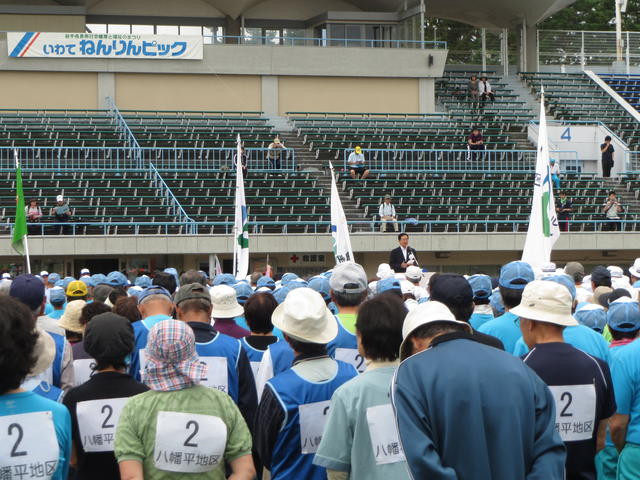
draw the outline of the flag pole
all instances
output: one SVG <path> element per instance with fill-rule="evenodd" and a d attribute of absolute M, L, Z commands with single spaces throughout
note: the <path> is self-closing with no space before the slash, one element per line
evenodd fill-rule
<path fill-rule="evenodd" d="M 29 254 L 28 239 L 28 235 L 25 235 L 23 239 L 23 243 L 24 247 L 26 262 L 26 269 L 28 274 L 31 274 L 30 258 Z"/>

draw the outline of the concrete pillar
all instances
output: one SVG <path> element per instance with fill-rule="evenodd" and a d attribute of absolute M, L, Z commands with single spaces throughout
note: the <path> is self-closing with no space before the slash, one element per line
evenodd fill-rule
<path fill-rule="evenodd" d="M 419 78 L 418 89 L 419 87 L 419 113 L 435 113 L 435 83 L 434 78 Z"/>
<path fill-rule="evenodd" d="M 98 94 L 97 104 L 99 109 L 108 109 L 107 97 L 111 97 L 115 103 L 116 101 L 115 74 L 113 73 L 98 73 L 97 80 L 97 96 Z"/>
<path fill-rule="evenodd" d="M 538 51 L 537 26 L 529 26 L 527 25 L 524 31 L 526 53 L 526 57 L 525 70 L 531 72 L 536 72 L 539 70 L 538 59 Z"/>
<path fill-rule="evenodd" d="M 261 110 L 268 116 L 279 116 L 279 94 L 278 77 L 271 75 L 265 75 L 261 77 Z"/>
<path fill-rule="evenodd" d="M 228 36 L 237 37 L 241 36 L 241 30 L 242 22 L 241 18 L 234 19 L 228 15 L 225 19 L 225 26 L 224 35 L 228 37 Z M 230 43 L 234 44 L 239 43 L 239 39 L 235 38 L 226 38 L 224 43 Z"/>

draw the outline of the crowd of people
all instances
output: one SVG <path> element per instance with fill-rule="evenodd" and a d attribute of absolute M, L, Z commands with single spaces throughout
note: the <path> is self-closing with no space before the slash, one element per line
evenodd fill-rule
<path fill-rule="evenodd" d="M 640 479 L 640 343 L 635 341 L 640 331 L 640 258 L 629 268 L 597 266 L 587 276 L 583 265 L 574 261 L 561 268 L 549 262 L 538 269 L 518 260 L 502 266 L 499 276 L 431 273 L 419 267 L 406 235 L 400 234 L 398 251 L 369 278 L 361 265 L 349 261 L 307 279 L 290 272 L 272 278 L 256 272 L 244 279 L 192 270 L 180 274 L 173 268 L 129 280 L 123 273 L 93 274 L 83 268 L 78 279 L 45 272 L 0 279 L 0 479 L 125 479 L 390 479 Z"/>

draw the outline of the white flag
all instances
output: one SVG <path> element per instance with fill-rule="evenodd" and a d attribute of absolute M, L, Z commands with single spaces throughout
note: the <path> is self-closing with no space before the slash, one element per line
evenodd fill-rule
<path fill-rule="evenodd" d="M 539 267 L 544 263 L 550 262 L 552 248 L 560 234 L 555 205 L 549 160 L 548 138 L 544 102 L 544 90 L 542 90 L 537 154 L 532 207 L 526 239 L 522 257 L 522 261 L 529 263 L 533 267 Z"/>
<path fill-rule="evenodd" d="M 218 275 L 223 273 L 222 265 L 217 255 L 217 253 L 214 257 L 213 268 L 214 272 L 213 273 L 214 275 Z"/>
<path fill-rule="evenodd" d="M 237 153 L 235 161 L 236 180 L 235 197 L 235 218 L 233 231 L 234 241 L 234 276 L 239 280 L 245 279 L 248 273 L 249 263 L 249 245 L 247 209 L 245 199 L 242 162 L 241 139 L 238 133 L 237 140 Z"/>
<path fill-rule="evenodd" d="M 334 175 L 333 167 L 330 161 L 331 183 L 331 232 L 333 239 L 333 249 L 337 265 L 346 262 L 354 260 L 346 217 L 343 210 L 337 188 Z"/>

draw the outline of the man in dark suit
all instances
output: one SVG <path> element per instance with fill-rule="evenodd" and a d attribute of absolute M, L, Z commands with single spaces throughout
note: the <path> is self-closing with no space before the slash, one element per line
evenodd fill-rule
<path fill-rule="evenodd" d="M 413 265 L 418 266 L 418 262 L 416 256 L 416 250 L 408 246 L 409 238 L 408 234 L 404 233 L 398 234 L 399 246 L 390 252 L 389 265 L 396 273 L 405 273 L 407 267 Z"/>

